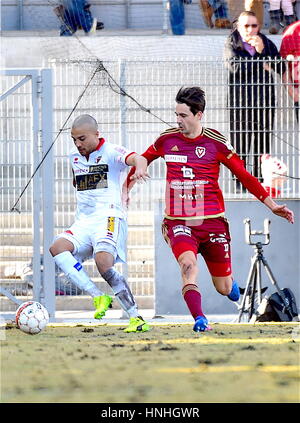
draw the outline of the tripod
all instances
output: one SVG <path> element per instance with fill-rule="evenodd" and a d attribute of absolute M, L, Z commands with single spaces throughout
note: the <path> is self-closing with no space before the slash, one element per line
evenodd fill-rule
<path fill-rule="evenodd" d="M 261 272 L 262 264 L 271 282 L 276 288 L 281 298 L 282 294 L 279 287 L 263 253 L 263 246 L 270 244 L 270 234 L 269 230 L 270 220 L 265 218 L 264 223 L 264 231 L 252 231 L 251 226 L 250 219 L 248 218 L 244 220 L 245 228 L 246 243 L 253 246 L 255 253 L 251 259 L 251 264 L 242 299 L 239 309 L 238 323 L 240 321 L 244 313 L 248 314 L 248 321 L 250 321 L 255 312 L 255 299 L 259 307 L 262 301 L 262 295 L 268 287 L 262 288 L 261 283 Z M 257 242 L 253 242 L 251 237 L 257 235 L 264 236 L 264 242 L 261 241 Z"/>

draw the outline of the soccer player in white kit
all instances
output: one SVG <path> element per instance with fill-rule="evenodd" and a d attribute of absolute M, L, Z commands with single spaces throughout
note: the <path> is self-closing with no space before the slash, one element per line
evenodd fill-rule
<path fill-rule="evenodd" d="M 127 312 L 131 322 L 124 332 L 144 332 L 149 330 L 149 326 L 139 314 L 136 302 L 125 279 L 114 267 L 115 262 L 125 262 L 126 258 L 127 222 L 122 200 L 122 187 L 127 174 L 128 166 L 136 166 L 132 179 L 139 182 L 146 181 L 149 176 L 146 170 L 147 166 L 147 160 L 134 152 L 130 151 L 123 147 L 109 143 L 99 136 L 97 121 L 92 116 L 84 114 L 74 120 L 71 130 L 71 135 L 76 148 L 71 151 L 70 158 L 74 178 L 72 183 L 76 189 L 77 205 L 75 221 L 69 229 L 57 236 L 54 242 L 50 248 L 50 252 L 59 268 L 79 287 L 84 290 L 92 296 L 95 308 L 94 318 L 101 319 L 112 303 L 112 297 L 101 292 L 83 269 L 82 262 L 93 255 L 99 272 L 103 278 L 110 286 L 123 309 Z"/>

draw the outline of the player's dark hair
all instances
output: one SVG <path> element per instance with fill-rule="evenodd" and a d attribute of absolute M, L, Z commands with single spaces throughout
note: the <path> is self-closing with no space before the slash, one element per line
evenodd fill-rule
<path fill-rule="evenodd" d="M 176 96 L 175 102 L 182 104 L 186 104 L 194 115 L 200 111 L 204 113 L 206 101 L 205 100 L 205 94 L 203 90 L 199 87 L 181 87 Z"/>

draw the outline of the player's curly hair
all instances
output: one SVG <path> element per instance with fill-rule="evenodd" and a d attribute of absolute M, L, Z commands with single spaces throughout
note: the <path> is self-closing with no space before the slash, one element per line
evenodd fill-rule
<path fill-rule="evenodd" d="M 181 87 L 176 96 L 175 100 L 177 103 L 186 104 L 194 115 L 199 111 L 204 112 L 206 103 L 205 98 L 205 93 L 200 87 L 194 86 L 196 87 Z"/>

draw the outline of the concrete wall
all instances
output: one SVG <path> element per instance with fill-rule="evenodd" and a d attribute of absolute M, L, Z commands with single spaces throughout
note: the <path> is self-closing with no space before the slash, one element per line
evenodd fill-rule
<path fill-rule="evenodd" d="M 245 236 L 243 219 L 250 217 L 252 230 L 263 230 L 263 221 L 266 217 L 271 220 L 270 229 L 270 244 L 264 247 L 264 254 L 280 287 L 288 287 L 292 289 L 296 297 L 298 308 L 300 304 L 300 253 L 299 249 L 300 239 L 300 201 L 284 201 L 287 206 L 294 211 L 296 217 L 294 226 L 285 220 L 272 214 L 264 205 L 255 200 L 252 201 L 226 201 L 226 215 L 230 222 L 233 273 L 240 286 L 244 288 L 250 266 L 250 260 L 254 252 L 253 247 L 245 243 Z M 156 276 L 155 285 L 155 311 L 157 315 L 174 314 L 187 314 L 188 310 L 181 293 L 181 278 L 178 265 L 170 249 L 165 242 L 161 234 L 161 224 L 163 212 L 163 204 L 159 203 L 156 210 L 155 221 L 155 272 Z M 209 314 L 237 314 L 237 306 L 227 298 L 217 293 L 212 283 L 204 261 L 201 256 L 198 256 L 199 272 L 198 282 L 202 296 L 203 312 Z M 269 287 L 264 295 L 271 295 L 275 290 L 267 276 L 265 270 L 262 268 L 262 286 Z M 283 200 L 276 200 L 279 204 L 283 204 Z M 263 237 L 257 236 L 259 242 Z"/>
<path fill-rule="evenodd" d="M 222 58 L 224 47 L 228 32 L 218 34 L 188 35 L 181 37 L 177 37 L 170 35 L 155 35 L 149 36 L 145 35 L 133 36 L 108 36 L 103 33 L 99 36 L 93 37 L 80 37 L 80 43 L 76 37 L 66 37 L 26 36 L 26 32 L 21 32 L 19 36 L 2 36 L 1 41 L 1 53 L 2 67 L 12 68 L 17 67 L 48 67 L 48 58 L 54 58 L 75 59 L 86 58 L 88 49 L 91 54 L 102 60 L 129 58 L 139 58 L 143 57 L 160 59 L 164 57 L 173 58 L 180 57 L 190 57 L 202 59 L 204 57 L 217 57 Z M 279 49 L 281 41 L 281 35 L 273 35 L 269 37 Z"/>

